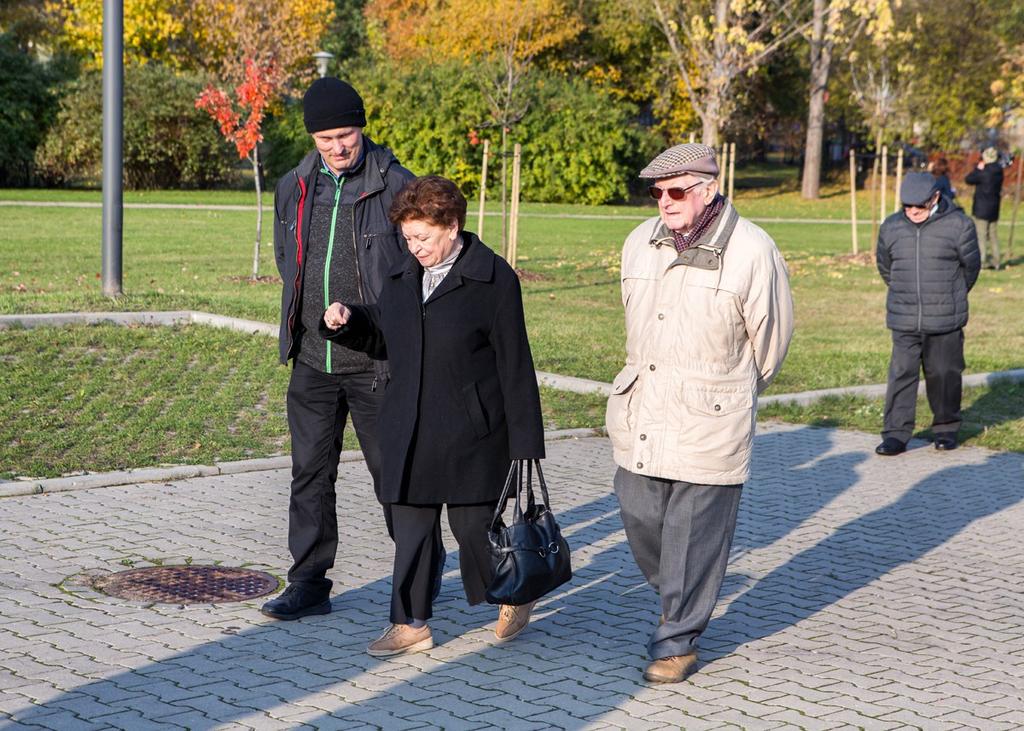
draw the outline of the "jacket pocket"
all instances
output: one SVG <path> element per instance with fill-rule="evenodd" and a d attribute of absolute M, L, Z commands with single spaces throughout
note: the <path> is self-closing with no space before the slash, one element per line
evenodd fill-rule
<path fill-rule="evenodd" d="M 682 393 L 683 401 L 687 408 L 692 411 L 711 416 L 723 416 L 741 411 L 750 411 L 753 406 L 753 393 L 750 387 L 746 385 L 738 386 L 702 384 L 684 384 Z"/>
<path fill-rule="evenodd" d="M 631 441 L 631 428 L 636 422 L 632 409 L 637 390 L 635 386 L 638 380 L 639 370 L 636 365 L 626 365 L 615 378 L 612 385 L 612 393 L 608 401 L 606 409 L 606 428 L 614 449 L 619 450 L 630 450 Z"/>
<path fill-rule="evenodd" d="M 487 421 L 480 398 L 477 385 L 475 382 L 463 387 L 461 391 L 462 400 L 474 432 L 478 438 L 482 438 L 491 432 Z"/>

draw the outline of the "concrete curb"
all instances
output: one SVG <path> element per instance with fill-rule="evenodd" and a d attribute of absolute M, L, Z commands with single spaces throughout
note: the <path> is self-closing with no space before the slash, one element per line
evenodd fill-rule
<path fill-rule="evenodd" d="M 225 462 L 217 462 L 212 465 L 189 465 L 143 468 L 34 480 L 30 479 L 0 482 L 0 498 L 53 493 L 154 482 L 165 482 L 212 476 L 285 469 L 291 469 L 291 458 L 287 456 Z M 604 436 L 604 430 L 597 428 L 577 428 L 545 432 L 545 441 L 552 441 Z M 363 456 L 360 450 L 349 450 L 341 453 L 339 462 L 361 461 Z"/>

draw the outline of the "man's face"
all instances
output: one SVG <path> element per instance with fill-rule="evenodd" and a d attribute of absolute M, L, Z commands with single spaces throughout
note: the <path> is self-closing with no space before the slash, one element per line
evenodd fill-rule
<path fill-rule="evenodd" d="M 671 231 L 688 231 L 707 206 L 712 201 L 717 190 L 717 181 L 704 179 L 693 175 L 685 174 L 675 177 L 656 180 L 652 186 L 662 191 L 658 200 L 659 213 L 662 220 Z M 687 190 L 681 199 L 674 199 L 668 191 L 672 189 Z"/>
<path fill-rule="evenodd" d="M 903 209 L 906 216 L 912 223 L 920 224 L 927 220 L 933 207 L 937 201 L 939 196 L 939 192 L 935 192 L 922 206 L 910 206 L 904 205 Z"/>
<path fill-rule="evenodd" d="M 350 168 L 358 161 L 363 143 L 362 129 L 358 127 L 344 127 L 316 132 L 311 135 L 318 150 L 331 171 L 338 174 Z"/>

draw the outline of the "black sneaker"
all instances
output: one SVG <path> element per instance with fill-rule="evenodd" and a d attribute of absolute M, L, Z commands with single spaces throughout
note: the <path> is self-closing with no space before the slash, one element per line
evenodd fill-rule
<path fill-rule="evenodd" d="M 282 620 L 295 620 L 305 616 L 329 614 L 331 610 L 329 596 L 319 589 L 314 589 L 302 583 L 291 583 L 280 596 L 263 604 L 260 611 L 266 616 Z"/>
<path fill-rule="evenodd" d="M 935 435 L 934 448 L 940 451 L 948 451 L 956 449 L 958 445 L 956 435 L 952 434 L 944 434 L 940 435 Z"/>

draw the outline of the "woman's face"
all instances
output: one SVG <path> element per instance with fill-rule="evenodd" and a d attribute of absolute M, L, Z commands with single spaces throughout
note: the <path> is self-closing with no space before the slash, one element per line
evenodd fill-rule
<path fill-rule="evenodd" d="M 458 238 L 458 226 L 454 223 L 448 226 L 442 226 L 423 220 L 409 220 L 401 223 L 401 231 L 410 252 L 424 268 L 435 266 L 445 260 L 451 253 Z"/>

